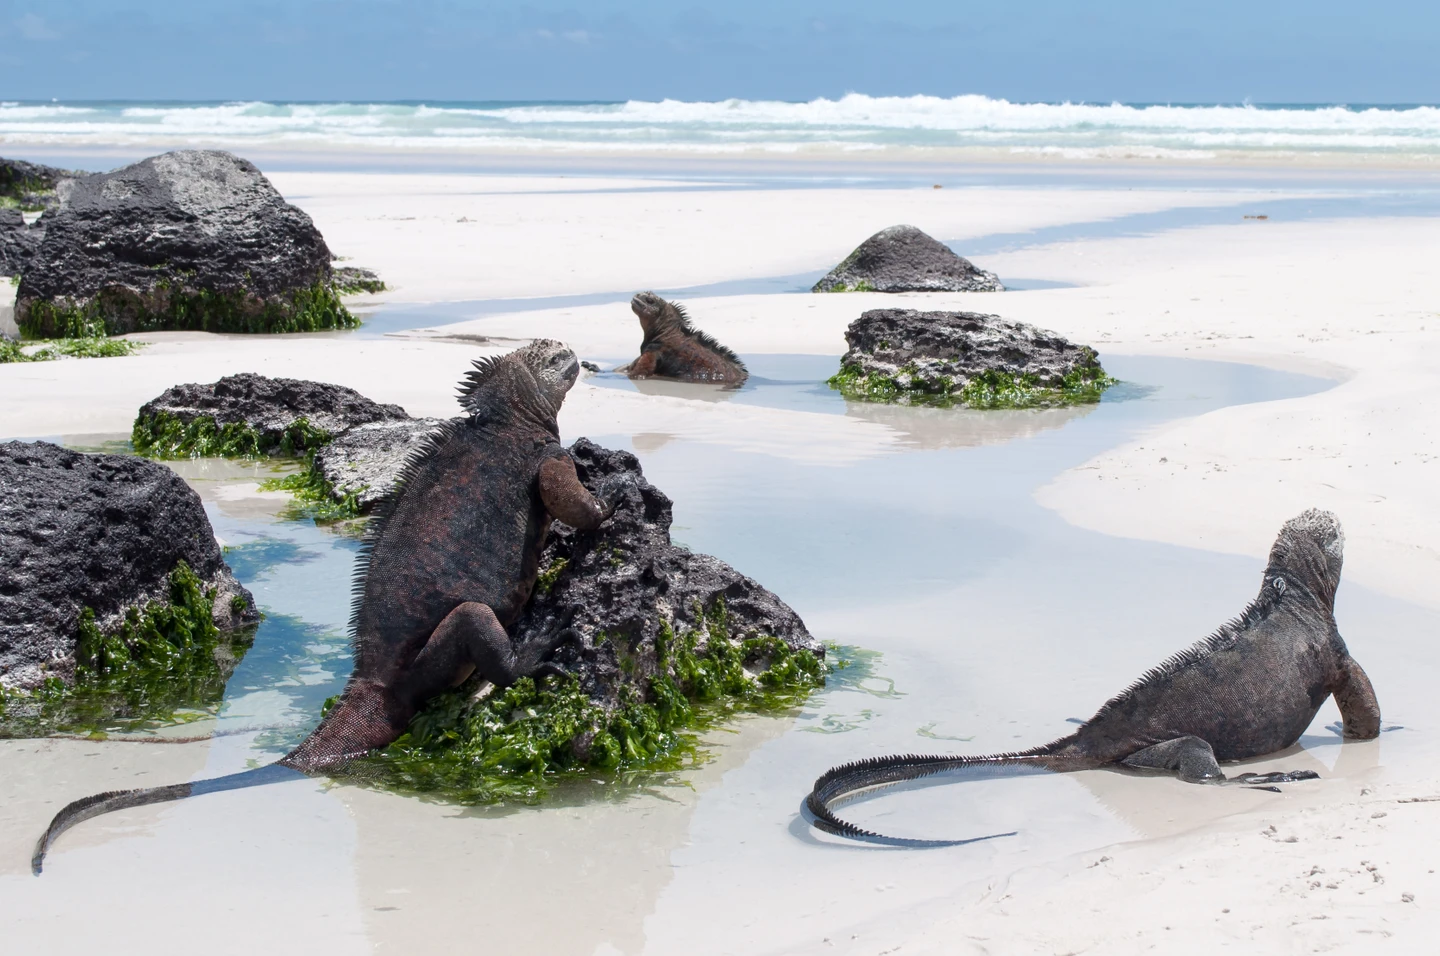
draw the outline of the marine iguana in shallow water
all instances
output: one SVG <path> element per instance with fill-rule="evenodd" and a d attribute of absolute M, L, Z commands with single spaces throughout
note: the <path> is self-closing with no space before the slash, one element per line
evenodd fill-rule
<path fill-rule="evenodd" d="M 625 478 L 619 477 L 595 497 L 578 481 L 574 463 L 560 443 L 556 415 L 580 368 L 574 354 L 560 342 L 541 340 L 499 358 L 478 360 L 461 384 L 459 400 L 470 414 L 439 427 L 410 458 L 392 494 L 372 519 L 355 573 L 355 599 L 352 622 L 355 668 L 340 699 L 303 743 L 272 765 L 224 777 L 165 787 L 103 793 L 75 801 L 60 811 L 38 843 L 31 864 L 38 876 L 48 847 L 69 826 L 106 812 L 220 790 L 257 785 L 335 767 L 398 739 L 425 700 L 478 672 L 499 687 L 545 670 L 544 658 L 567 637 L 565 630 L 540 642 L 513 645 L 505 630 L 522 611 L 536 582 L 539 560 L 552 517 L 583 531 L 596 528 L 611 514 Z"/>
<path fill-rule="evenodd" d="M 1342 715 L 1345 738 L 1372 739 L 1380 732 L 1380 709 L 1368 677 L 1348 652 L 1332 614 L 1343 558 L 1343 532 L 1334 514 L 1311 509 L 1285 523 L 1271 550 L 1258 597 L 1236 618 L 1209 637 L 1163 662 L 1105 704 L 1075 733 L 1032 750 L 983 756 L 917 755 L 872 758 L 834 768 L 819 778 L 806 802 L 816 827 L 841 836 L 901 846 L 945 846 L 969 840 L 912 840 L 885 837 L 839 819 L 829 805 L 840 796 L 869 788 L 967 767 L 1008 767 L 1066 771 L 1118 767 L 1172 773 L 1189 783 L 1227 782 L 1218 762 L 1240 760 L 1276 752 L 1296 743 L 1327 697 L 1334 696 Z M 1306 772 L 1238 775 L 1232 782 L 1261 785 L 1313 778 L 1317 774 Z"/>
<path fill-rule="evenodd" d="M 737 386 L 748 379 L 748 371 L 737 355 L 707 334 L 693 327 L 683 307 L 651 292 L 642 292 L 633 297 L 630 306 L 639 319 L 643 333 L 640 357 L 618 369 L 632 379 L 658 377 L 694 382 L 718 383 Z"/>

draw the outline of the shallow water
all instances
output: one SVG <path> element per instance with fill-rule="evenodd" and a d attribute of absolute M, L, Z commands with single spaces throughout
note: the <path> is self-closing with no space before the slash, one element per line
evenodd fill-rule
<path fill-rule="evenodd" d="M 960 240 L 945 240 L 956 253 L 971 259 L 1059 243 L 1139 237 L 1185 228 L 1234 224 L 1248 216 L 1265 215 L 1267 220 L 1251 223 L 1257 229 L 1272 223 L 1389 216 L 1434 216 L 1440 209 L 1440 191 L 1429 184 L 1398 183 L 1390 188 L 1321 192 L 1303 196 L 1271 197 L 1261 188 L 1247 201 L 1176 207 L 1010 233 L 993 233 Z M 628 302 L 636 290 L 540 297 L 488 299 L 422 304 L 360 306 L 357 310 L 364 324 L 351 335 L 373 337 L 420 328 L 435 328 L 492 315 Z M 652 290 L 669 299 L 682 299 L 717 296 L 806 293 L 828 270 L 803 272 Z M 1039 277 L 1001 275 L 1002 281 L 1010 292 L 1074 287 L 1072 283 Z M 1004 309 L 1002 298 L 985 308 Z"/>
<path fill-rule="evenodd" d="M 569 800 L 508 812 L 460 810 L 393 795 L 306 782 L 213 796 L 90 822 L 62 840 L 42 881 L 30 880 L 16 860 L 0 862 L 0 911 L 22 939 L 39 939 L 79 893 L 105 897 L 104 912 L 130 933 L 141 922 L 167 940 L 236 902 L 187 886 L 168 891 L 189 915 L 157 928 L 125 907 L 176 870 L 209 876 L 273 919 L 236 928 L 219 952 L 272 944 L 274 919 L 295 939 L 326 940 L 326 951 L 415 950 L 480 933 L 495 946 L 560 953 L 831 952 L 864 943 L 873 926 L 945 900 L 952 906 L 1008 873 L 1123 840 L 1167 834 L 1258 805 L 1281 806 L 1304 795 L 1207 788 L 1101 772 L 914 787 L 848 805 L 843 814 L 859 824 L 907 836 L 971 837 L 1018 830 L 1017 835 L 939 851 L 891 850 L 838 842 L 808 829 L 797 809 L 812 780 L 832 764 L 895 750 L 981 753 L 1032 746 L 1060 736 L 1142 672 L 1235 614 L 1257 591 L 1263 555 L 1236 557 L 1116 538 L 1076 529 L 1034 503 L 1033 492 L 1057 474 L 1162 422 L 1233 404 L 1300 397 L 1331 386 L 1320 379 L 1221 362 L 1105 356 L 1106 368 L 1129 384 L 1088 409 L 1006 413 L 980 428 L 988 413 L 853 405 L 817 383 L 830 369 L 815 356 L 754 357 L 755 381 L 727 399 L 869 418 L 903 435 L 892 454 L 852 463 L 809 463 L 715 446 L 681 430 L 656 445 L 638 433 L 589 437 L 638 451 L 648 477 L 675 500 L 675 540 L 725 559 L 788 600 L 817 636 L 875 654 L 868 679 L 836 681 L 791 719 L 753 718 L 711 738 L 717 761 L 689 775 L 689 784 L 578 804 Z M 282 728 L 215 740 L 198 767 L 165 769 L 139 745 L 32 743 L 1 749 L 8 773 L 0 819 L 26 834 L 54 810 L 40 799 L 49 780 L 99 780 L 88 752 L 148 785 L 162 772 L 206 777 L 268 759 L 318 717 L 320 702 L 343 685 L 354 539 L 282 517 L 283 500 L 257 494 L 253 466 L 186 462 L 236 571 L 269 615 L 227 689 L 220 726 Z M 1302 788 L 1344 787 L 1375 768 L 1398 775 L 1433 751 L 1424 721 L 1434 669 L 1406 652 L 1413 633 L 1434 632 L 1436 615 L 1344 585 L 1337 610 L 1342 630 L 1375 682 L 1389 719 L 1406 727 L 1370 744 L 1342 744 L 1325 726 L 1337 716 L 1328 704 L 1297 750 L 1260 765 L 1318 769 L 1328 778 Z M 502 927 L 475 917 L 477 908 L 507 914 Z M 69 939 L 99 943 L 104 935 L 81 928 Z M 553 918 L 562 895 L 569 917 Z"/>

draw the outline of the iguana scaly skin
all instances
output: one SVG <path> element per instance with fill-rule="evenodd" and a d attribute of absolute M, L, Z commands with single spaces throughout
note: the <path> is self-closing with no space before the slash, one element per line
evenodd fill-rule
<path fill-rule="evenodd" d="M 1119 767 L 1171 773 L 1190 783 L 1227 782 L 1218 762 L 1247 759 L 1283 750 L 1297 742 L 1327 697 L 1334 696 L 1342 715 L 1345 738 L 1372 739 L 1380 732 L 1380 710 L 1370 681 L 1346 648 L 1332 613 L 1340 578 L 1344 543 L 1342 528 L 1331 513 L 1311 509 L 1286 523 L 1272 548 L 1258 597 L 1236 618 L 1209 637 L 1159 665 L 1106 704 L 1075 733 L 1030 751 L 980 756 L 916 755 L 872 758 L 834 768 L 818 779 L 806 802 L 816 827 L 843 836 L 895 845 L 938 846 L 968 841 L 887 838 L 839 819 L 829 807 L 838 797 L 864 789 L 966 767 L 1009 767 L 1064 771 Z M 1286 774 L 1243 774 L 1232 782 L 1259 786 L 1315 777 L 1311 771 Z"/>
<path fill-rule="evenodd" d="M 48 846 L 70 825 L 104 812 L 218 790 L 249 786 L 335 767 L 398 739 L 422 704 L 437 693 L 461 682 L 475 672 L 500 687 L 548 668 L 541 662 L 566 636 L 566 631 L 543 642 L 514 646 L 505 632 L 529 599 L 551 518 L 580 529 L 594 529 L 611 513 L 619 488 L 604 488 L 598 500 L 577 479 L 574 464 L 560 444 L 556 416 L 580 368 L 574 354 L 559 342 L 539 340 L 509 355 L 477 361 L 460 386 L 460 400 L 470 414 L 442 425 L 411 458 L 392 495 L 372 520 L 356 573 L 352 628 L 356 667 L 342 695 L 317 728 L 289 754 L 265 768 L 192 784 L 106 793 L 73 802 L 58 814 L 38 844 L 31 864 L 38 875 Z"/>
<path fill-rule="evenodd" d="M 632 298 L 631 307 L 639 319 L 643 333 L 641 354 L 629 364 L 618 369 L 632 379 L 659 377 L 686 381 L 739 385 L 749 377 L 745 366 L 734 353 L 707 334 L 693 327 L 683 307 L 668 301 L 651 292 L 642 292 Z"/>

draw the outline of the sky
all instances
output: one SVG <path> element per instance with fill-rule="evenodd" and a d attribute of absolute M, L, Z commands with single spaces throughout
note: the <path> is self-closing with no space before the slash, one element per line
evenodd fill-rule
<path fill-rule="evenodd" d="M 1018 101 L 1225 103 L 1440 103 L 1440 3 L 1427 0 L 1120 0 L 741 0 L 696 5 L 680 0 L 580 0 L 524 3 L 450 0 L 0 0 L 0 100 L 482 100 L 769 99 L 804 100 L 853 92 L 881 95 L 976 93 Z"/>

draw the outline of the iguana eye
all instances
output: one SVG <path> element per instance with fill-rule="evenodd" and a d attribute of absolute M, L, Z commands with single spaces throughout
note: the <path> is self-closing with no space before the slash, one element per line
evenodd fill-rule
<path fill-rule="evenodd" d="M 1287 587 L 1285 579 L 1276 577 L 1273 582 L 1273 586 L 1277 592 L 1283 594 Z"/>

